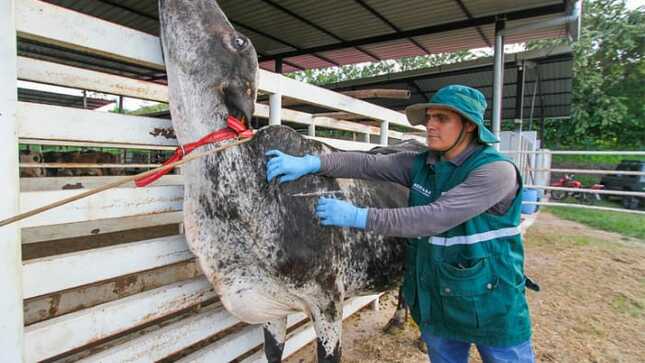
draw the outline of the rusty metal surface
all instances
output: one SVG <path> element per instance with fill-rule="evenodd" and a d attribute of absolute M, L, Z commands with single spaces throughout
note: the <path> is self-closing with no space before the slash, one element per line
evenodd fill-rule
<path fill-rule="evenodd" d="M 25 300 L 24 306 L 25 326 L 55 317 L 122 298 L 169 284 L 199 276 L 201 272 L 195 261 L 191 260 L 130 275 L 122 276 L 118 278 L 75 289 L 59 292 L 41 297 Z"/>

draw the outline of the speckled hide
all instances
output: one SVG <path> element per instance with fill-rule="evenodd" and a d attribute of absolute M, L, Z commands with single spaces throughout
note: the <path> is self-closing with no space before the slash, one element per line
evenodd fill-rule
<path fill-rule="evenodd" d="M 319 197 L 293 197 L 294 193 L 342 190 L 341 197 L 361 206 L 380 208 L 400 207 L 406 204 L 407 190 L 394 184 L 329 178 L 318 176 L 306 176 L 297 181 L 281 185 L 266 182 L 264 152 L 275 148 L 294 155 L 329 153 L 334 151 L 331 147 L 305 138 L 287 127 L 273 126 L 260 129 L 251 142 L 187 164 L 183 170 L 185 185 L 184 217 L 186 238 L 207 278 L 211 281 L 225 307 L 234 315 L 245 322 L 265 324 L 265 352 L 269 361 L 280 361 L 285 335 L 287 314 L 304 310 L 312 319 L 318 338 L 318 360 L 323 363 L 340 361 L 340 343 L 343 300 L 352 296 L 380 291 L 397 284 L 402 274 L 405 241 L 353 229 L 321 226 L 314 213 L 314 206 Z M 160 0 L 161 35 L 168 77 L 170 105 L 174 128 L 180 145 L 191 142 L 216 129 L 225 127 L 226 115 L 248 118 L 252 115 L 256 93 L 257 56 L 249 40 L 232 27 L 214 0 Z"/>
<path fill-rule="evenodd" d="M 328 153 L 333 150 L 324 144 L 306 139 L 287 127 L 271 126 L 258 131 L 253 141 L 238 148 L 229 149 L 202 162 L 198 171 L 186 173 L 187 189 L 185 208 L 186 235 L 192 250 L 199 258 L 201 266 L 228 310 L 242 320 L 252 323 L 262 323 L 282 318 L 293 311 L 307 311 L 321 326 L 318 330 L 326 330 L 323 342 L 331 338 L 331 350 L 338 342 L 343 298 L 381 291 L 396 286 L 402 274 L 405 240 L 352 229 L 321 226 L 313 210 L 318 197 L 294 197 L 290 194 L 342 190 L 342 198 L 358 205 L 380 208 L 391 208 L 405 205 L 407 190 L 394 184 L 313 176 L 306 176 L 294 182 L 280 185 L 266 182 L 264 151 L 276 148 L 293 155 Z"/>

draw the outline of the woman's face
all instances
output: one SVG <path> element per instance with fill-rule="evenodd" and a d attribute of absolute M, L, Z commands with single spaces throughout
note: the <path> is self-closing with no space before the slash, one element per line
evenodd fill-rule
<path fill-rule="evenodd" d="M 472 132 L 476 126 L 472 123 L 463 121 L 459 114 L 446 108 L 433 107 L 426 110 L 427 145 L 432 151 L 444 151 L 453 146 L 459 137 L 464 126 L 464 133 Z"/>

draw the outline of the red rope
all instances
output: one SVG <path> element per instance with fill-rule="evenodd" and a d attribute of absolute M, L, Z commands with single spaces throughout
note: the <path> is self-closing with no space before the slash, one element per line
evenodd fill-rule
<path fill-rule="evenodd" d="M 253 136 L 253 132 L 249 129 L 239 120 L 234 117 L 229 115 L 227 119 L 227 127 L 208 134 L 197 141 L 184 145 L 179 146 L 171 157 L 162 164 L 166 165 L 180 160 L 195 149 L 201 146 L 239 137 L 247 138 Z M 173 168 L 167 168 L 142 178 L 135 180 L 136 186 L 141 187 L 147 186 L 169 172 Z"/>

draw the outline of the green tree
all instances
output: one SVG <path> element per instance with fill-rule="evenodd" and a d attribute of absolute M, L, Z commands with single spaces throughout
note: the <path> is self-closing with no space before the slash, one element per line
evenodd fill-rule
<path fill-rule="evenodd" d="M 312 69 L 290 73 L 286 76 L 305 82 L 320 85 L 330 84 L 344 81 L 381 75 L 390 73 L 430 67 L 446 64 L 466 61 L 474 59 L 478 57 L 476 53 L 465 50 L 453 53 L 441 53 L 428 55 L 407 57 L 395 60 L 385 60 L 373 63 L 363 64 L 354 64 L 322 69 Z"/>
<path fill-rule="evenodd" d="M 155 105 L 144 106 L 139 108 L 133 111 L 127 111 L 126 113 L 133 115 L 143 115 L 160 112 L 163 111 L 167 111 L 169 108 L 168 104 L 164 103 L 153 104 Z"/>
<path fill-rule="evenodd" d="M 643 6 L 633 10 L 627 9 L 624 0 L 588 0 L 584 2 L 581 35 L 579 40 L 573 44 L 574 54 L 574 67 L 572 117 L 570 121 L 552 120 L 547 123 L 545 141 L 547 147 L 568 147 L 636 149 L 642 149 L 645 137 L 645 66 L 643 55 L 645 48 L 645 14 Z M 530 43 L 526 46 L 530 49 L 553 45 L 556 41 L 539 41 Z"/>

